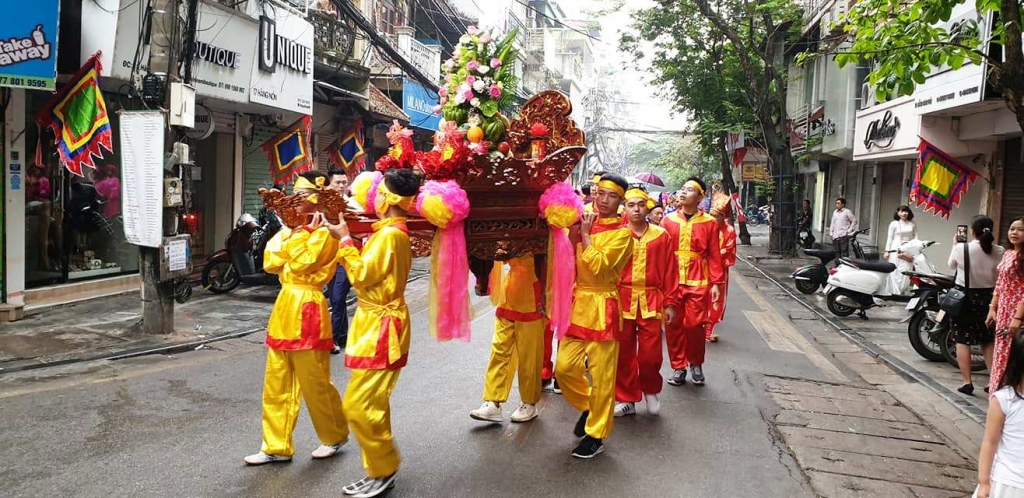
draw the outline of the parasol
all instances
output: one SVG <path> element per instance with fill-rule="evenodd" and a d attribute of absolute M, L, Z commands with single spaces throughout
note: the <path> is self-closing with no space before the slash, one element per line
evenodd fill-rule
<path fill-rule="evenodd" d="M 663 180 L 652 172 L 644 172 L 636 175 L 636 178 L 646 183 L 659 186 L 664 186 Z"/>

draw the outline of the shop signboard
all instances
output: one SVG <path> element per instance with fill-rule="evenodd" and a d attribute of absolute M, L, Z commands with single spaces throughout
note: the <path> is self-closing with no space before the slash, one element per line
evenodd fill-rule
<path fill-rule="evenodd" d="M 249 85 L 255 58 L 253 46 L 257 36 L 257 24 L 253 19 L 217 5 L 199 2 L 199 25 L 196 34 L 193 82 L 198 95 L 234 102 L 245 103 L 249 101 Z M 139 10 L 144 2 L 133 2 L 126 4 L 123 0 L 123 11 L 119 13 L 112 65 L 110 76 L 124 81 L 131 78 L 136 58 L 136 50 L 139 46 Z M 135 75 L 142 74 L 149 70 L 145 62 L 150 60 L 152 45 L 142 47 L 137 60 L 142 61 Z"/>
<path fill-rule="evenodd" d="M 916 156 L 916 150 L 920 140 L 920 117 L 915 113 L 913 97 L 903 97 L 856 112 L 856 117 L 853 160 L 857 161 L 866 160 L 903 159 Z"/>
<path fill-rule="evenodd" d="M 929 114 L 964 105 L 980 102 L 984 99 L 985 82 L 987 71 L 987 65 L 983 60 L 981 64 L 968 63 L 956 70 L 946 66 L 942 66 L 929 75 L 924 83 L 916 87 L 914 95 L 915 100 L 914 107 L 917 114 Z M 977 28 L 976 36 L 983 40 L 987 39 L 990 28 L 991 13 L 988 17 L 980 17 L 974 2 L 963 2 L 953 7 L 952 15 L 948 21 L 942 23 L 942 27 L 952 34 Z"/>
<path fill-rule="evenodd" d="M 252 66 L 251 88 L 249 97 L 251 102 L 308 115 L 312 115 L 313 91 L 313 49 L 314 31 L 311 24 L 297 15 L 281 8 L 267 10 L 265 14 L 261 15 L 258 22 L 257 63 Z M 276 18 L 268 15 L 277 12 Z"/>
<path fill-rule="evenodd" d="M 54 91 L 56 78 L 57 44 L 59 4 L 58 0 L 32 0 L 19 3 L 15 12 L 7 12 L 0 17 L 0 86 L 7 87 Z"/>
<path fill-rule="evenodd" d="M 769 179 L 764 163 L 753 163 L 747 162 L 742 164 L 741 177 L 743 182 L 758 181 L 767 182 Z"/>
<path fill-rule="evenodd" d="M 434 107 L 439 103 L 436 91 L 432 94 L 420 83 L 406 78 L 403 83 L 403 110 L 410 118 L 410 126 L 433 131 L 438 130 L 441 115 L 434 113 Z"/>

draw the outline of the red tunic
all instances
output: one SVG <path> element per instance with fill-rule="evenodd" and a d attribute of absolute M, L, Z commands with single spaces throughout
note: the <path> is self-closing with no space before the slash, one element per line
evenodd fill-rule
<path fill-rule="evenodd" d="M 701 210 L 687 221 L 680 211 L 665 216 L 661 225 L 670 235 L 678 261 L 679 286 L 673 296 L 669 298 L 669 304 L 674 303 L 683 287 L 695 287 L 708 288 L 712 285 L 722 285 L 725 280 L 725 275 L 722 255 L 720 249 L 720 238 L 717 220 Z"/>
<path fill-rule="evenodd" d="M 660 318 L 666 302 L 666 297 L 672 294 L 677 286 L 678 264 L 671 238 L 664 228 L 651 224 L 642 235 L 632 234 L 634 242 L 632 254 L 623 270 L 619 285 L 620 301 L 624 318 L 630 320 L 641 318 Z"/>

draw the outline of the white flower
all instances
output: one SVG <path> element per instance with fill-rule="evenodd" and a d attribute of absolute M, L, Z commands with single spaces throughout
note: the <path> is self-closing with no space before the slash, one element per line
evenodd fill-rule
<path fill-rule="evenodd" d="M 459 39 L 460 44 L 467 44 L 471 42 L 472 41 L 471 37 L 467 34 L 463 34 Z"/>
<path fill-rule="evenodd" d="M 457 93 L 454 97 L 455 102 L 460 105 L 466 102 L 465 96 L 461 93 Z"/>
<path fill-rule="evenodd" d="M 477 70 L 482 75 L 484 75 L 488 73 L 490 69 L 490 67 L 486 65 L 480 65 Z"/>
<path fill-rule="evenodd" d="M 473 98 L 470 102 L 470 104 L 474 107 L 479 107 L 479 106 L 481 102 L 479 98 Z"/>
<path fill-rule="evenodd" d="M 486 83 L 482 80 L 479 80 L 479 79 L 474 82 L 473 86 L 473 90 L 477 92 L 482 92 L 487 87 Z"/>

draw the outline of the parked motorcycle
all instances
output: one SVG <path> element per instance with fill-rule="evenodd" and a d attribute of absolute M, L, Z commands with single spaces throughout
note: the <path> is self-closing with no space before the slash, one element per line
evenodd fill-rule
<path fill-rule="evenodd" d="M 830 275 L 825 290 L 827 297 L 826 303 L 829 310 L 837 316 L 845 317 L 857 312 L 861 318 L 866 318 L 865 310 L 875 307 L 883 306 L 888 302 L 909 302 L 912 296 L 896 292 L 889 274 L 897 270 L 895 265 L 886 261 L 869 261 L 851 258 L 841 258 L 838 265 L 829 271 Z M 913 257 L 915 272 L 934 274 L 938 273 L 925 255 L 923 250 L 936 244 L 934 241 L 923 241 L 916 239 L 900 245 L 899 252 Z"/>
<path fill-rule="evenodd" d="M 770 219 L 770 207 L 766 205 L 759 208 L 756 206 L 749 206 L 745 209 L 746 223 L 751 226 L 756 226 L 760 224 L 768 224 Z"/>
<path fill-rule="evenodd" d="M 240 216 L 225 242 L 225 248 L 218 251 L 209 257 L 202 274 L 202 287 L 216 293 L 226 293 L 237 287 L 243 281 L 260 284 L 274 283 L 277 276 L 266 274 L 263 270 L 263 255 L 266 244 L 283 226 L 279 217 L 272 211 L 265 208 L 260 211 L 259 221 L 247 213 Z"/>
<path fill-rule="evenodd" d="M 831 247 L 819 245 L 817 247 L 803 250 L 805 255 L 819 259 L 820 263 L 806 265 L 799 268 L 791 274 L 797 289 L 804 294 L 813 294 L 826 285 L 829 275 L 827 265 L 836 258 L 836 251 Z M 856 259 L 867 259 L 863 249 L 855 235 L 867 234 L 870 229 L 866 228 L 855 233 L 851 240 L 851 251 Z"/>
<path fill-rule="evenodd" d="M 911 345 L 919 355 L 931 361 L 945 361 L 958 368 L 955 343 L 949 320 L 941 313 L 939 304 L 945 293 L 955 285 L 953 277 L 941 274 L 931 274 L 908 271 L 902 273 L 908 276 L 915 287 L 912 299 L 906 309 L 913 311 L 909 318 L 900 322 L 909 322 L 908 335 Z M 971 371 L 980 371 L 986 368 L 983 355 L 979 346 L 971 346 Z"/>

